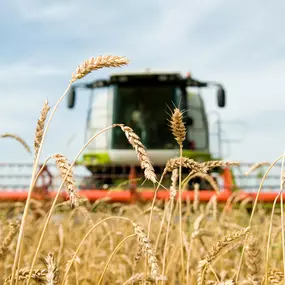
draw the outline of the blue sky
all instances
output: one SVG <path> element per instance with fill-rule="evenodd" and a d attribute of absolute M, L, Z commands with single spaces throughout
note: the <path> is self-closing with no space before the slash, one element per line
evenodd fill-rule
<path fill-rule="evenodd" d="M 32 146 L 36 122 L 45 99 L 53 106 L 65 89 L 72 73 L 81 62 L 89 57 L 104 54 L 124 55 L 132 61 L 125 70 L 134 70 L 147 68 L 164 70 L 176 70 L 184 74 L 189 70 L 197 80 L 215 80 L 223 83 L 227 92 L 227 109 L 217 109 L 214 90 L 203 92 L 203 97 L 208 111 L 218 110 L 224 122 L 236 121 L 244 122 L 245 132 L 241 133 L 241 127 L 226 123 L 223 128 L 227 138 L 244 138 L 239 144 L 231 145 L 229 154 L 224 148 L 227 159 L 253 162 L 267 160 L 273 160 L 285 151 L 284 116 L 285 99 L 283 83 L 285 72 L 284 1 L 274 1 L 274 5 L 265 0 L 239 1 L 216 0 L 206 1 L 167 0 L 149 1 L 78 1 L 72 0 L 58 1 L 13 0 L 2 3 L 0 13 L 0 33 L 1 37 L 0 52 L 0 131 L 17 133 Z M 62 102 L 54 118 L 44 146 L 44 156 L 58 152 L 63 153 L 72 159 L 84 142 L 83 139 L 88 97 L 86 92 L 80 92 L 76 107 L 72 112 L 66 108 L 66 101 Z M 7 139 L 0 141 L 2 161 L 31 161 L 31 159 L 16 142 Z M 87 81 L 106 76 L 115 70 L 108 69 L 96 72 L 86 78 Z"/>

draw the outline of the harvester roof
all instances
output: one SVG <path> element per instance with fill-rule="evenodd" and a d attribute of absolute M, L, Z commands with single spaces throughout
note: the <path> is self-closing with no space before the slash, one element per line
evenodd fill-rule
<path fill-rule="evenodd" d="M 196 80 L 189 76 L 184 78 L 179 72 L 156 71 L 146 70 L 147 71 L 127 72 L 122 72 L 114 73 L 110 75 L 109 79 L 105 80 L 97 80 L 89 85 L 92 88 L 104 87 L 112 85 L 139 85 L 143 84 L 152 85 L 178 85 L 198 87 L 206 87 L 208 83 L 201 82 Z"/>

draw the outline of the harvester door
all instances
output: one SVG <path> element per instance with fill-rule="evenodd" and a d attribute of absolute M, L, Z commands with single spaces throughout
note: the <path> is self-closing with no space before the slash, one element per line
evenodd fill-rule
<path fill-rule="evenodd" d="M 188 112 L 188 117 L 192 117 L 193 123 L 188 125 L 187 129 L 188 141 L 193 141 L 195 146 L 195 150 L 205 152 L 209 152 L 209 145 L 208 124 L 204 104 L 200 94 L 194 93 L 192 92 L 187 94 L 188 104 L 187 108 Z"/>

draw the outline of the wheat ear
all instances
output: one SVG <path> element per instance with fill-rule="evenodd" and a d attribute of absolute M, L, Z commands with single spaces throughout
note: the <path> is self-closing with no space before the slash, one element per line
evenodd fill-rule
<path fill-rule="evenodd" d="M 93 71 L 103 68 L 108 67 L 106 68 L 113 67 L 120 67 L 124 65 L 127 65 L 129 62 L 125 57 L 108 55 L 109 56 L 99 56 L 95 58 L 93 57 L 89 59 L 84 61 L 81 65 L 78 66 L 75 73 L 72 73 L 72 77 L 70 81 L 70 83 L 72 83 L 79 79 L 83 78 L 85 76 Z"/>
<path fill-rule="evenodd" d="M 151 244 L 150 241 L 145 233 L 143 228 L 135 223 L 133 223 L 134 228 L 135 232 L 136 233 L 138 238 L 139 244 L 141 244 L 143 251 L 146 255 L 148 259 L 148 262 L 151 267 L 151 274 L 154 279 L 157 279 L 158 275 L 159 277 L 158 270 L 158 262 L 154 252 Z"/>
<path fill-rule="evenodd" d="M 277 269 L 270 269 L 267 274 L 269 283 L 270 285 L 273 284 L 281 284 L 282 280 L 283 282 L 284 277 L 284 273 L 281 271 Z"/>
<path fill-rule="evenodd" d="M 37 156 L 40 145 L 42 141 L 44 130 L 45 123 L 47 116 L 48 113 L 50 109 L 50 105 L 49 107 L 48 102 L 47 99 L 44 103 L 40 116 L 37 122 L 36 131 L 34 141 L 34 154 L 36 158 Z"/>
<path fill-rule="evenodd" d="M 186 130 L 185 126 L 183 122 L 183 115 L 180 109 L 179 108 L 175 108 L 172 114 L 170 122 L 170 126 L 172 133 L 175 138 L 175 139 L 179 145 L 180 146 L 182 146 L 184 139 L 185 141 L 186 135 Z"/>
<path fill-rule="evenodd" d="M 75 183 L 73 179 L 73 175 L 72 170 L 70 170 L 65 181 L 65 184 L 70 198 L 71 206 L 74 207 L 78 206 L 78 196 L 77 196 Z M 58 168 L 62 177 L 62 179 L 64 179 L 70 167 L 70 166 L 67 160 L 63 155 L 59 154 L 56 154 L 51 157 L 55 159 L 57 168 Z"/>
<path fill-rule="evenodd" d="M 33 270 L 31 276 L 32 279 L 40 283 L 44 283 L 43 282 L 46 276 L 47 272 L 47 270 L 45 269 L 41 270 L 39 269 L 35 269 L 37 270 Z M 30 270 L 26 269 L 20 269 L 18 273 L 18 281 L 25 281 L 28 277 L 30 273 Z M 12 274 L 5 279 L 4 284 L 5 285 L 11 284 L 10 283 L 12 277 Z"/>
<path fill-rule="evenodd" d="M 235 241 L 244 236 L 249 232 L 250 228 L 248 226 L 247 228 L 243 228 L 240 230 L 224 237 L 215 244 L 212 248 L 207 254 L 204 259 L 199 262 L 198 269 L 198 285 L 202 285 L 205 283 L 207 274 L 207 269 L 209 264 L 210 264 L 216 259 L 223 249 L 230 245 Z"/>
<path fill-rule="evenodd" d="M 8 250 L 8 248 L 12 241 L 16 235 L 19 229 L 19 224 L 15 223 L 17 224 L 12 224 L 10 225 L 11 229 L 8 234 L 5 238 L 1 246 L 0 251 L 0 260 L 4 260 L 6 257 Z"/>
<path fill-rule="evenodd" d="M 259 162 L 252 165 L 244 174 L 246 176 L 247 176 L 253 172 L 257 169 L 261 167 L 267 165 L 271 165 L 269 164 L 271 163 L 267 162 L 263 161 L 265 162 Z"/>
<path fill-rule="evenodd" d="M 197 172 L 190 176 L 189 181 L 194 178 L 199 177 L 206 180 L 211 185 L 214 190 L 218 193 L 220 192 L 219 186 L 218 185 L 214 179 L 211 175 L 199 172 Z"/>
<path fill-rule="evenodd" d="M 129 126 L 120 125 L 121 129 L 125 134 L 129 142 L 135 150 L 137 154 L 138 160 L 139 160 L 141 164 L 141 168 L 145 170 L 144 171 L 145 178 L 153 182 L 154 184 L 156 181 L 156 175 L 153 167 L 145 147 L 142 143 L 138 135 L 134 132 L 132 128 L 128 127 Z"/>
<path fill-rule="evenodd" d="M 245 260 L 247 267 L 247 275 L 250 282 L 254 285 L 260 285 L 261 283 L 261 275 L 260 277 L 261 269 L 260 267 L 261 263 L 261 256 L 260 249 L 259 249 L 257 241 L 253 238 L 253 235 L 251 235 L 246 246 L 245 251 Z"/>
<path fill-rule="evenodd" d="M 221 251 L 223 249 L 229 245 L 233 242 L 240 238 L 244 236 L 249 232 L 250 228 L 248 227 L 246 228 L 242 228 L 242 229 L 238 231 L 228 235 L 224 237 L 216 243 L 208 253 L 205 258 L 206 259 L 208 263 L 210 263 L 214 261 Z"/>
<path fill-rule="evenodd" d="M 46 258 L 45 260 L 47 268 L 46 281 L 46 285 L 55 285 L 58 283 L 59 277 L 59 272 L 57 264 L 54 257 L 53 253 L 49 253 Z"/>
<path fill-rule="evenodd" d="M 8 133 L 4 133 L 0 135 L 0 137 L 5 138 L 12 138 L 19 142 L 19 143 L 23 145 L 23 146 L 29 154 L 30 152 L 31 154 L 31 150 L 27 143 L 20 137 L 14 134 Z"/>
<path fill-rule="evenodd" d="M 207 173 L 207 168 L 200 163 L 197 162 L 192 159 L 185 157 L 179 158 L 181 157 L 176 157 L 168 160 L 164 169 L 163 175 L 164 175 L 168 172 L 172 172 L 174 169 L 178 169 L 180 165 L 185 168 L 187 168 L 195 172 Z"/>
<path fill-rule="evenodd" d="M 144 273 L 137 273 L 133 275 L 130 278 L 124 282 L 123 285 L 129 285 L 133 284 L 132 285 L 136 283 L 146 281 L 152 283 L 156 283 L 156 280 L 150 276 L 145 276 Z"/>
<path fill-rule="evenodd" d="M 203 167 L 204 166 L 207 170 L 207 171 L 212 170 L 214 168 L 218 167 L 222 167 L 239 166 L 240 164 L 240 163 L 236 161 L 221 161 L 217 160 L 219 161 L 209 161 L 201 163 Z"/>
<path fill-rule="evenodd" d="M 141 243 L 139 243 L 137 250 L 136 255 L 134 259 L 134 268 L 135 268 L 139 261 L 141 257 L 143 252 L 143 248 Z"/>
<path fill-rule="evenodd" d="M 220 282 L 215 282 L 214 285 L 236 285 L 235 281 L 231 279 L 228 280 Z"/>

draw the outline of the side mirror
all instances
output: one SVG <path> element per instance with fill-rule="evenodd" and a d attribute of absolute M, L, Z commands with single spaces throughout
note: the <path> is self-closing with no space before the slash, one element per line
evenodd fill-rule
<path fill-rule="evenodd" d="M 219 86 L 218 89 L 217 94 L 217 98 L 218 106 L 221 108 L 225 107 L 226 103 L 226 96 L 224 88 L 221 86 Z"/>
<path fill-rule="evenodd" d="M 67 105 L 69 109 L 70 109 L 74 108 L 76 99 L 76 94 L 75 87 L 71 86 L 70 90 L 67 96 Z"/>

